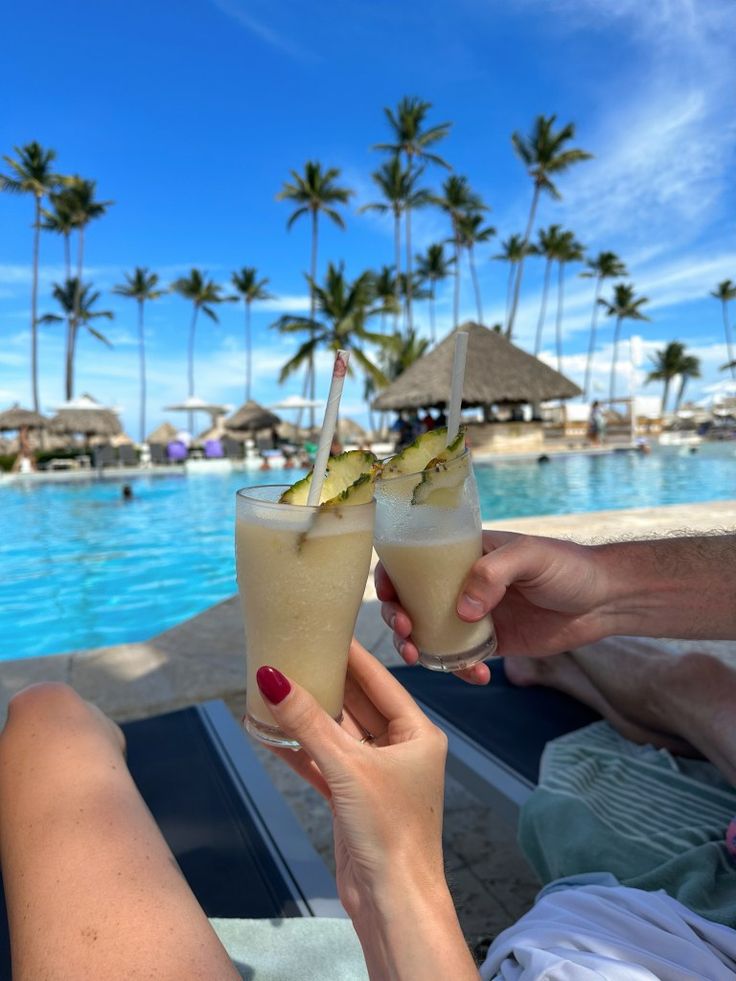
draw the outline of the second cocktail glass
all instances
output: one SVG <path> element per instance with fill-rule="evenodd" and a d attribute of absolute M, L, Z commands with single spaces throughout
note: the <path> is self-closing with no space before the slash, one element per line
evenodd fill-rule
<path fill-rule="evenodd" d="M 348 651 L 369 571 L 372 549 L 375 502 L 322 507 L 278 503 L 285 486 L 263 486 L 237 491 L 236 542 L 237 574 L 245 624 L 247 669 L 246 728 L 260 740 L 277 746 L 299 747 L 278 728 L 257 687 L 256 672 L 262 666 L 270 664 L 307 689 L 334 719 L 341 719 Z"/>
<path fill-rule="evenodd" d="M 419 661 L 424 667 L 439 671 L 459 670 L 492 656 L 498 647 L 491 617 L 472 623 L 461 620 L 456 613 L 456 605 L 461 586 L 471 567 L 482 554 L 482 530 L 477 489 L 468 450 L 463 455 L 429 470 L 380 479 L 376 483 L 376 507 L 375 548 L 398 593 L 401 604 L 412 619 L 412 638 L 419 651 Z"/>

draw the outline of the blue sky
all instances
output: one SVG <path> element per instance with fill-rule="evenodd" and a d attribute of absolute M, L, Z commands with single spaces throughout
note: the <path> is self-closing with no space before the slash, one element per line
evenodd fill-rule
<path fill-rule="evenodd" d="M 370 146 L 388 137 L 382 109 L 412 94 L 433 102 L 432 121 L 454 123 L 440 151 L 487 201 L 500 237 L 477 253 L 487 322 L 503 319 L 507 268 L 492 260 L 502 238 L 523 229 L 530 198 L 530 184 L 510 145 L 513 130 L 528 131 L 537 113 L 577 123 L 577 143 L 596 155 L 559 181 L 563 202 L 545 200 L 538 219 L 572 228 L 591 253 L 612 248 L 626 261 L 637 292 L 648 295 L 651 322 L 636 326 L 644 341 L 643 382 L 647 354 L 677 338 L 702 359 L 703 378 L 689 392 L 700 397 L 726 378 L 718 369 L 726 357 L 720 306 L 707 295 L 721 279 L 736 278 L 736 162 L 734 8 L 730 0 L 434 0 L 373 1 L 209 0 L 109 3 L 74 0 L 63 5 L 42 0 L 33 7 L 13 3 L 3 18 L 4 48 L 0 84 L 6 95 L 0 125 L 0 154 L 33 139 L 57 150 L 59 170 L 97 179 L 99 196 L 116 201 L 109 214 L 87 231 L 86 272 L 116 316 L 108 330 L 113 350 L 81 337 L 75 387 L 121 409 L 132 434 L 137 435 L 137 358 L 133 305 L 107 292 L 136 264 L 158 271 L 165 283 L 196 265 L 225 285 L 233 269 L 255 264 L 279 299 L 254 311 L 256 369 L 254 397 L 267 404 L 301 388 L 300 378 L 278 387 L 275 376 L 294 344 L 268 328 L 280 313 L 305 311 L 309 232 L 306 221 L 286 232 L 289 207 L 274 198 L 290 171 L 312 157 L 337 168 L 356 195 L 346 212 L 347 232 L 322 224 L 319 267 L 344 258 L 349 276 L 393 260 L 391 223 L 356 211 L 359 205 L 376 199 L 369 176 L 382 159 Z M 2 195 L 0 205 L 0 404 L 30 401 L 28 346 L 32 200 Z M 166 417 L 161 407 L 186 395 L 186 337 L 191 312 L 184 300 L 169 295 L 148 307 L 149 424 Z M 219 327 L 204 319 L 197 330 L 197 395 L 238 405 L 243 390 L 242 307 L 223 306 Z M 571 270 L 567 286 L 564 371 L 582 379 L 593 288 Z M 46 410 L 63 399 L 62 331 L 45 326 L 40 341 L 41 404 Z M 543 268 L 531 261 L 525 274 L 516 342 L 532 347 Z M 53 310 L 49 286 L 63 276 L 61 239 L 43 237 L 40 312 Z M 417 250 L 448 235 L 443 216 L 427 210 L 414 218 Z M 610 324 L 603 322 L 596 380 L 604 386 L 610 364 Z M 345 387 L 347 413 L 364 420 L 360 380 Z M 437 305 L 440 334 L 450 328 L 452 298 L 449 284 Z M 462 286 L 462 314 L 474 315 L 473 293 L 466 274 Z M 545 349 L 552 355 L 553 321 L 549 317 Z M 323 359 L 317 388 L 326 391 L 327 376 Z M 619 388 L 629 388 L 622 360 Z M 416 319 L 428 331 L 426 312 L 419 310 Z M 438 183 L 443 174 L 429 171 L 428 183 Z"/>

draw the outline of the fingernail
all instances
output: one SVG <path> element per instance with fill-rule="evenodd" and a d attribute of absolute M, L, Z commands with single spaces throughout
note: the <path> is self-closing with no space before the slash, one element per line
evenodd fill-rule
<path fill-rule="evenodd" d="M 471 618 L 478 618 L 485 613 L 482 603 L 477 599 L 465 593 L 460 596 L 457 606 L 457 611 L 460 616 Z"/>
<path fill-rule="evenodd" d="M 395 630 L 396 620 L 397 619 L 396 614 L 393 614 L 390 619 L 389 624 L 389 626 L 391 630 Z"/>
<path fill-rule="evenodd" d="M 395 647 L 399 655 L 403 656 L 403 650 L 405 645 L 404 641 L 399 640 L 395 638 L 393 642 Z"/>
<path fill-rule="evenodd" d="M 291 690 L 291 685 L 285 676 L 278 670 L 270 666 L 263 666 L 257 670 L 256 678 L 259 689 L 263 696 L 272 704 L 278 704 L 288 695 Z"/>

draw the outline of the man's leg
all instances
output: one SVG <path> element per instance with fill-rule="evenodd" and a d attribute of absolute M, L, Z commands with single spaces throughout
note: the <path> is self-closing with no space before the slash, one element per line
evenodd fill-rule
<path fill-rule="evenodd" d="M 190 979 L 238 979 L 238 975 L 189 888 L 126 768 L 121 730 L 64 685 L 43 684 L 23 691 L 11 701 L 6 727 L 0 736 L 0 855 L 8 909 L 14 980 L 93 981 L 105 978 Z"/>
<path fill-rule="evenodd" d="M 711 761 L 731 783 L 736 784 L 736 669 L 713 655 L 696 652 L 676 656 L 638 646 L 635 641 L 621 640 L 616 650 L 586 649 L 543 659 L 505 658 L 506 672 L 513 684 L 545 684 L 565 691 L 594 708 L 627 738 L 640 743 L 648 742 L 683 755 L 702 755 Z"/>

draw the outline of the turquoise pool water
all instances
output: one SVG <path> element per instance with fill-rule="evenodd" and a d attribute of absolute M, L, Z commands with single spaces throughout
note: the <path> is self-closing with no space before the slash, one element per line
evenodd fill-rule
<path fill-rule="evenodd" d="M 120 481 L 0 487 L 0 659 L 39 655 L 145 639 L 199 612 L 235 591 L 233 544 L 234 495 L 236 488 L 264 482 L 262 473 L 217 476 L 136 478 L 133 502 L 122 502 Z M 553 457 L 547 465 L 529 461 L 500 462 L 476 467 L 485 521 L 537 514 L 554 514 L 736 498 L 736 445 L 702 445 L 696 455 L 672 447 L 644 456 L 626 453 Z M 275 470 L 270 481 L 279 482 L 280 474 Z"/>

